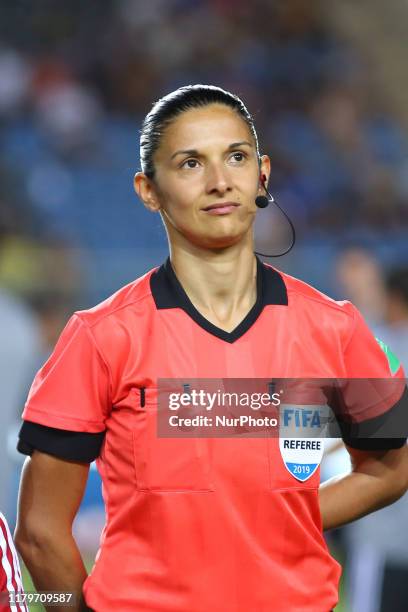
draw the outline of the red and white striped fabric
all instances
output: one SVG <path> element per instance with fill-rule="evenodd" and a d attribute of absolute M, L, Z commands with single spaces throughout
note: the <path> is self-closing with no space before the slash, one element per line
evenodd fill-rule
<path fill-rule="evenodd" d="M 0 612 L 28 612 L 28 607 L 24 604 L 19 604 L 7 603 L 7 597 L 8 593 L 16 593 L 23 592 L 23 587 L 18 557 L 6 519 L 0 511 Z"/>

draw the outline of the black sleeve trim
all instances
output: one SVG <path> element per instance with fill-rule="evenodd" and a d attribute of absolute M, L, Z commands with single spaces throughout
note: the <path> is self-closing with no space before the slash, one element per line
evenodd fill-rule
<path fill-rule="evenodd" d="M 91 462 L 99 456 L 105 434 L 105 431 L 98 433 L 88 433 L 71 431 L 58 429 L 42 425 L 28 421 L 24 421 L 19 433 L 19 440 L 17 446 L 17 450 L 23 454 L 30 455 L 35 449 L 60 458 L 74 461 L 87 462 Z"/>
<path fill-rule="evenodd" d="M 387 412 L 374 418 L 358 423 L 349 423 L 339 420 L 339 424 L 342 434 L 343 441 L 350 447 L 361 450 L 384 450 L 397 449 L 402 447 L 406 444 L 408 435 L 408 390 L 406 386 L 401 397 Z"/>

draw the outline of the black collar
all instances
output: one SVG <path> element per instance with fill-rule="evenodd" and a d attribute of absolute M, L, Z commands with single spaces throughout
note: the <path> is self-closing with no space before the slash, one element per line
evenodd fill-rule
<path fill-rule="evenodd" d="M 257 299 L 254 305 L 238 326 L 231 332 L 227 332 L 208 321 L 193 305 L 175 274 L 169 257 L 166 262 L 151 275 L 150 286 L 155 303 L 158 310 L 165 309 L 179 308 L 183 310 L 201 327 L 213 335 L 227 342 L 232 343 L 248 331 L 260 315 L 264 307 L 268 305 L 288 305 L 287 291 L 282 276 L 274 269 L 264 265 L 257 257 Z"/>

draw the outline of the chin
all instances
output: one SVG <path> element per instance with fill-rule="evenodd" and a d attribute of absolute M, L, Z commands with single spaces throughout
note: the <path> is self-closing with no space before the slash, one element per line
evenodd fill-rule
<path fill-rule="evenodd" d="M 223 249 L 233 246 L 242 241 L 244 241 L 247 234 L 251 227 L 239 228 L 225 227 L 223 228 L 219 226 L 218 228 L 210 228 L 206 227 L 201 233 L 192 233 L 187 231 L 183 232 L 185 238 L 190 242 L 199 248 L 212 249 Z"/>
<path fill-rule="evenodd" d="M 212 235 L 207 238 L 200 241 L 200 246 L 204 248 L 215 249 L 222 249 L 230 247 L 235 245 L 240 242 L 243 238 L 242 234 L 233 236 L 231 235 L 216 236 Z"/>

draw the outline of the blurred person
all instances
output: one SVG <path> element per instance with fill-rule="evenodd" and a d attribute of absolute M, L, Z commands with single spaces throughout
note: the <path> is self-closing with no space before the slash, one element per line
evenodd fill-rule
<path fill-rule="evenodd" d="M 41 340 L 38 322 L 34 314 L 27 304 L 0 283 L 0 386 L 2 394 L 2 406 L 0 412 L 0 507 L 6 513 L 11 512 L 11 504 L 14 503 L 11 498 L 11 480 L 14 463 L 8 451 L 7 442 L 7 436 L 18 423 L 18 416 L 22 398 L 25 396 L 30 380 L 38 365 L 37 359 L 41 349 Z M 1 266 L 2 248 L 7 235 L 5 228 L 0 227 L 0 268 Z"/>
<path fill-rule="evenodd" d="M 19 560 L 12 538 L 8 524 L 4 516 L 0 511 L 0 612 L 29 612 L 23 598 L 20 601 L 19 595 L 23 597 L 23 588 Z"/>
<path fill-rule="evenodd" d="M 351 473 L 319 487 L 320 444 L 312 472 L 296 476 L 277 438 L 161 438 L 156 431 L 158 379 L 347 377 L 384 378 L 399 382 L 398 393 L 383 398 L 380 420 L 392 421 L 405 402 L 402 367 L 391 370 L 385 348 L 376 342 L 357 309 L 350 302 L 337 302 L 306 284 L 263 263 L 254 254 L 253 223 L 258 207 L 265 207 L 270 165 L 268 156 L 260 154 L 253 120 L 241 99 L 217 87 L 198 85 L 180 88 L 158 101 L 146 117 L 141 132 L 141 171 L 135 175 L 135 190 L 148 210 L 160 213 L 167 233 L 170 255 L 166 262 L 137 279 L 94 308 L 75 313 L 61 335 L 51 357 L 35 378 L 25 407 L 18 449 L 28 457 L 21 478 L 16 543 L 38 589 L 73 591 L 83 599 L 75 609 L 171 612 L 243 612 L 271 609 L 275 612 L 328 612 L 337 604 L 340 567 L 327 551 L 322 532 L 354 520 L 398 499 L 407 489 L 408 458 L 404 438 L 366 440 L 343 430 L 352 462 Z M 107 517 L 96 562 L 88 577 L 71 526 L 86 488 L 90 462 L 95 459 L 102 478 Z M 369 427 L 375 420 L 361 397 L 359 425 Z M 300 447 L 294 454 L 297 467 L 313 459 L 309 449 Z"/>
<path fill-rule="evenodd" d="M 338 293 L 351 301 L 363 315 L 372 329 L 376 327 L 382 319 L 385 301 L 385 293 L 382 275 L 382 270 L 377 260 L 371 252 L 364 248 L 355 245 L 351 245 L 340 251 L 336 259 L 334 268 L 335 280 L 339 287 Z M 337 438 L 333 438 L 325 441 L 325 454 L 322 464 L 322 475 L 324 480 L 332 478 L 347 472 L 350 468 L 350 457 L 342 441 Z M 331 547 L 347 558 L 348 547 L 344 529 L 340 529 L 327 535 Z"/>
<path fill-rule="evenodd" d="M 379 324 L 383 317 L 386 297 L 382 274 L 382 270 L 376 258 L 367 249 L 356 246 L 352 246 L 343 250 L 337 257 L 335 268 L 335 274 L 341 288 L 342 294 L 346 296 L 361 310 L 371 327 L 375 327 Z"/>
<path fill-rule="evenodd" d="M 388 343 L 388 337 L 382 328 L 378 329 L 383 320 L 386 301 L 386 294 L 383 277 L 383 271 L 376 257 L 367 249 L 353 244 L 340 251 L 335 261 L 334 274 L 335 282 L 338 286 L 338 293 L 351 301 L 363 315 L 374 332 L 389 346 L 394 348 L 392 343 Z M 322 463 L 322 470 L 324 479 L 331 478 L 348 470 L 350 466 L 350 458 L 341 440 L 335 438 L 326 441 L 326 450 L 324 459 Z M 338 544 L 344 547 L 343 534 L 341 530 L 336 534 Z"/>
<path fill-rule="evenodd" d="M 380 336 L 393 350 L 399 357 L 404 367 L 405 371 L 408 371 L 408 266 L 394 266 L 385 274 L 385 288 L 386 292 L 385 305 L 384 324 L 379 331 Z"/>
<path fill-rule="evenodd" d="M 10 199 L 1 200 L 0 211 L 0 384 L 2 391 L 2 407 L 0 414 L 0 507 L 5 513 L 11 525 L 14 525 L 17 485 L 16 470 L 21 471 L 21 456 L 15 451 L 15 443 L 10 444 L 10 439 L 14 439 L 18 430 L 21 405 L 34 374 L 49 356 L 51 349 L 67 319 L 67 311 L 62 309 L 70 309 L 67 297 L 74 283 L 74 270 L 61 246 L 51 252 L 37 240 L 31 238 L 32 227 L 21 227 L 27 220 L 27 216 L 21 221 L 19 216 L 25 212 L 24 204 L 13 194 Z M 12 192 L 9 173 L 4 168 L 2 186 L 6 195 Z M 44 307 L 47 286 L 53 286 L 53 295 L 49 297 L 47 312 Z"/>
<path fill-rule="evenodd" d="M 63 62 L 49 61 L 39 62 L 34 73 L 32 89 L 33 103 L 36 113 L 37 120 L 54 149 L 64 156 L 72 156 L 77 157 L 81 154 L 85 155 L 96 152 L 99 141 L 99 127 L 103 114 L 102 104 L 98 96 L 89 85 L 83 84 L 76 80 L 68 67 Z"/>
<path fill-rule="evenodd" d="M 0 49 L 0 118 L 7 117 L 13 117 L 22 111 L 27 104 L 29 95 L 29 90 L 31 82 L 31 68 L 28 62 L 23 55 L 12 49 Z"/>
<path fill-rule="evenodd" d="M 408 604 L 408 532 L 406 526 L 408 515 L 408 497 L 405 496 L 394 504 L 360 520 L 347 527 L 345 531 L 350 550 L 350 557 L 348 565 L 348 586 L 351 612 L 405 612 Z M 384 322 L 378 326 L 376 331 L 400 358 L 405 370 L 408 368 L 408 267 L 398 266 L 389 270 L 385 275 L 384 283 L 386 291 L 384 315 Z"/>
<path fill-rule="evenodd" d="M 332 214 L 333 202 L 341 193 L 343 203 L 339 202 L 335 207 L 343 210 L 342 225 L 344 229 L 353 225 L 366 229 L 370 227 L 380 232 L 386 229 L 396 229 L 405 222 L 404 205 L 405 197 L 400 185 L 400 175 L 407 156 L 407 141 L 403 131 L 399 129 L 394 119 L 382 108 L 378 98 L 366 95 L 369 87 L 366 81 L 368 69 L 360 65 L 356 72 L 351 71 L 348 79 L 343 78 L 343 82 L 330 82 L 311 102 L 310 118 L 320 136 L 323 140 L 325 153 L 315 178 L 316 182 L 328 181 L 332 194 L 327 199 L 328 203 L 316 219 L 320 224 Z M 326 171 L 321 173 L 322 163 Z"/>

